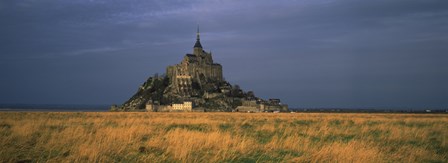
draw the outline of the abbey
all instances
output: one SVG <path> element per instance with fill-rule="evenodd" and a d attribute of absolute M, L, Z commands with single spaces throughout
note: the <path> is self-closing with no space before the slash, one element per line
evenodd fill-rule
<path fill-rule="evenodd" d="M 166 75 L 170 78 L 172 82 L 176 92 L 183 96 L 192 96 L 194 92 L 192 88 L 193 81 L 197 83 L 200 88 L 202 85 L 202 81 L 210 80 L 223 81 L 222 67 L 219 63 L 214 63 L 212 57 L 212 53 L 204 51 L 200 42 L 200 35 L 198 27 L 196 43 L 195 43 L 193 51 L 193 54 L 186 54 L 184 58 L 180 64 L 173 65 L 167 67 Z"/>
<path fill-rule="evenodd" d="M 224 80 L 222 66 L 214 62 L 212 56 L 212 52 L 206 52 L 201 45 L 200 38 L 199 27 L 196 34 L 196 40 L 191 54 L 186 54 L 183 59 L 179 64 L 168 66 L 164 75 L 155 75 L 148 78 L 139 88 L 137 92 L 130 99 L 120 106 L 113 105 L 111 110 L 116 111 L 138 111 L 161 112 L 167 112 L 182 111 L 186 112 L 197 111 L 218 111 L 261 112 L 288 111 L 288 106 L 280 103 L 279 99 L 264 100 L 255 96 L 252 91 L 245 92 L 237 85 L 232 85 Z"/>

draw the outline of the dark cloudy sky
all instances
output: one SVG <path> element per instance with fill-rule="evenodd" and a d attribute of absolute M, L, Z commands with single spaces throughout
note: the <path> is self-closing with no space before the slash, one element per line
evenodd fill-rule
<path fill-rule="evenodd" d="M 212 50 L 215 62 L 223 64 L 225 78 L 233 84 L 238 84 L 245 90 L 253 90 L 256 95 L 265 98 L 279 98 L 292 107 L 391 107 L 421 108 L 425 107 L 448 108 L 448 0 L 243 0 L 128 0 L 124 1 L 106 0 L 0 0 L 0 103 L 43 104 L 119 104 L 127 100 L 150 75 L 165 72 L 165 67 L 180 62 L 185 53 L 191 53 L 195 40 L 196 25 L 200 24 L 202 44 L 207 51 Z"/>

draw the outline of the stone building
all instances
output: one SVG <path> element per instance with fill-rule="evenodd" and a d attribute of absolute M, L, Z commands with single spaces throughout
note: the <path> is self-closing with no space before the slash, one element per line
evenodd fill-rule
<path fill-rule="evenodd" d="M 212 80 L 221 81 L 223 80 L 222 66 L 218 63 L 214 63 L 212 57 L 212 53 L 204 51 L 200 42 L 200 36 L 199 29 L 198 27 L 196 42 L 193 48 L 193 54 L 186 54 L 183 60 L 178 64 L 167 67 L 166 74 L 172 81 L 172 85 L 179 95 L 186 97 L 191 96 L 193 92 L 193 86 L 201 87 L 204 82 L 208 80 Z"/>
<path fill-rule="evenodd" d="M 288 105 L 284 104 L 281 104 L 279 99 L 269 99 L 269 101 L 258 100 L 243 100 L 241 106 L 236 107 L 235 111 L 238 112 L 276 112 L 274 111 L 287 112 L 288 110 Z"/>
<path fill-rule="evenodd" d="M 170 105 L 160 105 L 159 103 L 150 101 L 146 105 L 146 111 L 151 112 L 187 112 L 191 112 L 193 108 L 193 106 L 192 102 L 188 101 L 181 103 L 174 103 Z"/>
<path fill-rule="evenodd" d="M 235 110 L 237 112 L 261 112 L 260 107 L 260 103 L 255 100 L 243 100 L 242 103 L 242 105 L 237 107 Z"/>
<path fill-rule="evenodd" d="M 192 102 L 188 101 L 186 102 L 181 103 L 183 104 L 172 104 L 173 110 L 174 111 L 184 111 L 191 112 L 192 110 Z"/>

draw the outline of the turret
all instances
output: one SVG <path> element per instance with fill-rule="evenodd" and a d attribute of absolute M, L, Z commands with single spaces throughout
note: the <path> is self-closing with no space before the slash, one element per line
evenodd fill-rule
<path fill-rule="evenodd" d="M 199 27 L 198 25 L 197 32 L 197 37 L 196 42 L 194 46 L 194 49 L 193 54 L 198 56 L 202 54 L 203 49 L 201 44 L 200 42 L 200 38 Z"/>

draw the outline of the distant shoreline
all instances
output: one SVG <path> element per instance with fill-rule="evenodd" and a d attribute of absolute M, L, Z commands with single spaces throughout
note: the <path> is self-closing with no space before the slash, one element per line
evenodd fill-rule
<path fill-rule="evenodd" d="M 0 104 L 0 112 L 108 112 L 110 109 L 110 105 L 100 104 L 95 105 L 67 104 L 61 105 L 63 104 Z M 430 108 L 425 109 L 421 108 L 401 108 L 403 109 L 395 108 L 290 108 L 290 111 L 294 112 L 303 113 L 437 113 L 448 114 L 448 109 Z"/>
<path fill-rule="evenodd" d="M 396 110 L 392 111 L 386 110 L 373 110 L 375 111 L 369 110 L 359 110 L 355 109 L 339 111 L 323 110 L 315 109 L 317 110 L 309 110 L 305 111 L 301 110 L 296 110 L 289 112 L 281 112 L 282 114 L 287 113 L 336 113 L 334 114 L 343 113 L 354 113 L 387 114 L 448 114 L 447 110 L 432 110 L 429 112 L 424 111 L 426 110 L 416 110 L 410 111 Z M 37 108 L 39 109 L 33 108 L 0 108 L 0 113 L 3 112 L 108 112 L 111 111 L 107 108 Z M 206 112 L 209 113 L 224 113 L 222 112 Z M 134 112 L 127 112 L 130 113 L 136 113 Z M 170 112 L 164 112 L 167 113 L 172 113 Z M 230 113 L 232 112 L 228 112 L 226 113 Z M 252 114 L 254 113 L 250 113 L 248 114 Z M 265 112 L 260 112 L 263 113 Z"/>
<path fill-rule="evenodd" d="M 0 112 L 105 112 L 109 111 L 109 105 L 67 105 L 47 104 L 0 104 Z"/>
<path fill-rule="evenodd" d="M 108 109 L 32 109 L 14 108 L 0 108 L 0 112 L 107 112 L 110 110 Z"/>

